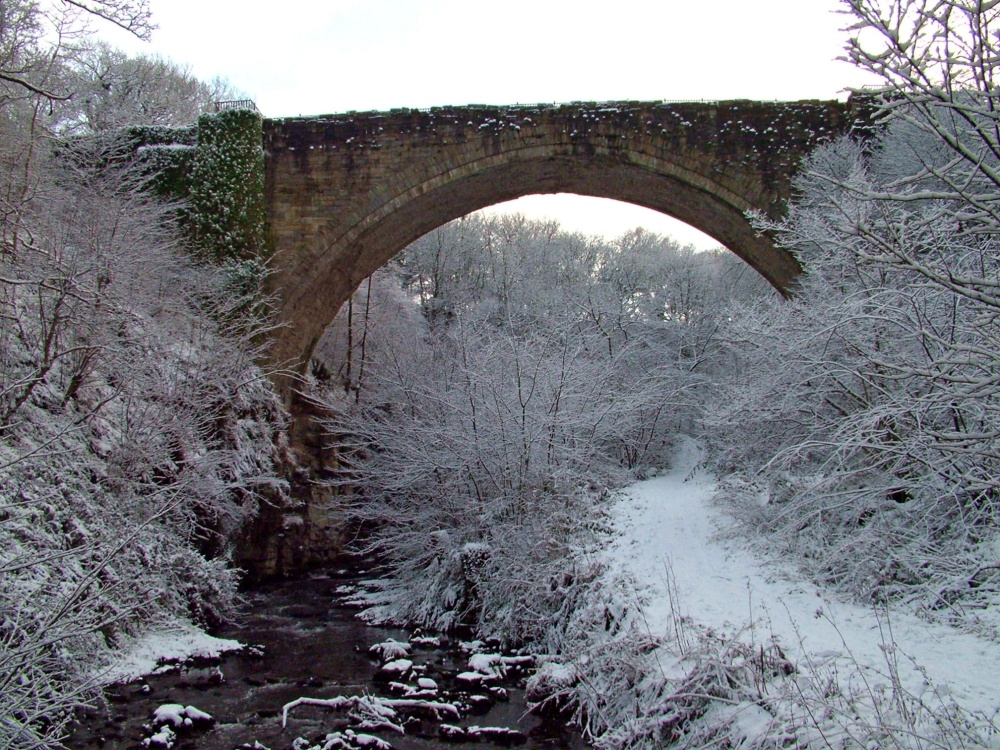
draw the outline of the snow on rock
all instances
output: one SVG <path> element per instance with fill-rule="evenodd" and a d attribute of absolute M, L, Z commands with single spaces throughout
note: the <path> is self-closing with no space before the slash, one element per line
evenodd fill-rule
<path fill-rule="evenodd" d="M 403 658 L 390 661 L 383 665 L 379 671 L 379 676 L 386 677 L 396 675 L 404 675 L 410 672 L 413 666 L 412 660 Z"/>
<path fill-rule="evenodd" d="M 495 702 L 491 697 L 484 695 L 474 694 L 468 696 L 465 702 L 466 711 L 471 715 L 483 715 L 487 714 Z"/>
<path fill-rule="evenodd" d="M 163 726 L 161 729 L 142 741 L 142 745 L 148 748 L 164 748 L 168 750 L 172 748 L 176 740 L 176 735 L 169 726 Z"/>
<path fill-rule="evenodd" d="M 993 716 L 1000 708 L 996 677 L 1000 669 L 1000 644 L 922 620 L 897 606 L 877 611 L 842 599 L 802 578 L 787 560 L 762 558 L 733 534 L 735 524 L 711 501 L 716 490 L 715 478 L 701 468 L 702 450 L 693 439 L 680 442 L 673 468 L 663 475 L 628 487 L 611 513 L 616 533 L 604 554 L 611 572 L 633 577 L 644 599 L 643 614 L 652 636 L 676 637 L 678 625 L 689 621 L 720 634 L 737 635 L 761 645 L 773 640 L 800 671 L 836 671 L 844 681 L 871 679 L 871 674 L 897 671 L 903 687 L 916 696 L 927 695 L 928 684 L 967 710 Z M 547 663 L 533 680 L 538 681 L 552 666 Z"/>
<path fill-rule="evenodd" d="M 294 750 L 347 750 L 355 748 L 372 748 L 376 750 L 393 750 L 391 744 L 373 735 L 353 732 L 355 731 L 348 729 L 344 731 L 328 733 L 320 742 L 313 744 L 301 737 L 293 741 L 292 746 Z"/>
<path fill-rule="evenodd" d="M 560 692 L 573 686 L 577 682 L 577 677 L 571 666 L 554 661 L 547 661 L 541 665 L 537 671 L 528 679 L 525 687 L 527 700 L 531 703 L 540 703 L 550 698 Z"/>
<path fill-rule="evenodd" d="M 429 648 L 437 648 L 441 646 L 442 640 L 440 636 L 421 636 L 412 636 L 409 643 L 414 646 Z"/>
<path fill-rule="evenodd" d="M 464 728 L 458 726 L 447 724 L 441 724 L 438 729 L 440 737 L 445 740 L 456 742 L 464 741 L 466 738 L 466 733 Z"/>
<path fill-rule="evenodd" d="M 192 706 L 187 706 L 185 710 L 186 717 L 195 722 L 213 722 L 214 720 L 211 715 Z"/>
<path fill-rule="evenodd" d="M 182 662 L 191 658 L 217 658 L 224 653 L 242 650 L 244 646 L 239 641 L 212 637 L 190 623 L 178 621 L 149 630 L 123 649 L 121 656 L 111 665 L 99 672 L 95 677 L 101 684 L 126 683 L 162 669 L 164 664 Z"/>
<path fill-rule="evenodd" d="M 434 683 L 435 688 L 423 688 L 419 686 L 415 687 L 406 683 L 390 681 L 387 686 L 388 691 L 393 694 L 402 696 L 405 698 L 436 698 L 438 693 L 436 685 L 433 680 L 428 680 L 420 679 L 419 682 L 427 682 Z"/>
<path fill-rule="evenodd" d="M 471 726 L 467 728 L 442 723 L 439 727 L 439 738 L 451 742 L 485 742 L 502 746 L 522 745 L 527 741 L 527 737 L 521 732 L 503 727 L 489 727 Z"/>
<path fill-rule="evenodd" d="M 411 646 L 409 643 L 401 642 L 391 638 L 383 642 L 372 645 L 368 652 L 376 656 L 381 660 L 387 662 L 395 660 L 404 659 L 410 654 Z"/>
<path fill-rule="evenodd" d="M 356 733 L 348 729 L 344 733 L 352 742 L 356 746 L 362 748 L 375 748 L 375 750 L 392 750 L 392 745 L 385 741 L 373 735 L 360 733 Z"/>
<path fill-rule="evenodd" d="M 487 676 L 479 672 L 467 671 L 456 674 L 455 678 L 457 682 L 467 684 L 473 684 L 473 685 L 482 683 Z"/>
<path fill-rule="evenodd" d="M 492 675 L 501 676 L 506 672 L 502 655 L 498 653 L 478 653 L 471 656 L 468 662 L 469 669 L 484 675 Z"/>
<path fill-rule="evenodd" d="M 190 727 L 197 723 L 205 724 L 214 722 L 213 716 L 192 706 L 184 706 L 180 704 L 164 704 L 153 711 L 153 722 L 154 726 L 169 725 L 176 727 Z"/>
<path fill-rule="evenodd" d="M 502 657 L 502 664 L 506 667 L 522 669 L 529 669 L 535 665 L 535 657 L 531 655 L 523 655 L 521 656 L 506 656 Z"/>
<path fill-rule="evenodd" d="M 164 704 L 153 711 L 153 721 L 157 724 L 169 724 L 176 727 L 184 725 L 186 717 L 183 715 L 185 708 L 179 704 Z M 192 723 L 190 719 L 187 719 L 188 723 Z"/>

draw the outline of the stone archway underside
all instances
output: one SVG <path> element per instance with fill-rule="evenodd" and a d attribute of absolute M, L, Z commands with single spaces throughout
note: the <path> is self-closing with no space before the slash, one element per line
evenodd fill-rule
<path fill-rule="evenodd" d="M 419 111 L 409 110 L 264 121 L 268 221 L 277 252 L 273 288 L 278 298 L 282 327 L 276 332 L 272 360 L 301 373 L 319 336 L 360 283 L 409 243 L 449 221 L 486 206 L 530 194 L 568 192 L 629 202 L 666 213 L 708 234 L 738 255 L 784 293 L 801 270 L 792 256 L 753 230 L 745 215 L 754 209 L 776 219 L 782 215 L 800 158 L 820 141 L 848 131 L 855 119 L 850 103 L 826 102 L 764 103 L 740 100 L 730 102 L 665 104 L 653 103 L 576 104 L 550 107 L 466 107 Z"/>

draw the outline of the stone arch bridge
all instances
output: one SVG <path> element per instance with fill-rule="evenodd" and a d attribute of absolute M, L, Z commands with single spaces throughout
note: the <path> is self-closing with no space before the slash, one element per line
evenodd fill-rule
<path fill-rule="evenodd" d="M 754 209 L 774 218 L 782 216 L 800 158 L 819 142 L 849 130 L 860 119 L 857 102 L 811 101 L 772 103 L 739 100 L 704 103 L 578 103 L 556 106 L 475 106 L 264 120 L 266 211 L 276 254 L 273 281 L 284 326 L 276 332 L 272 360 L 302 372 L 323 330 L 362 281 L 412 241 L 449 221 L 486 206 L 530 194 L 566 192 L 626 201 L 666 213 L 710 235 L 748 263 L 785 294 L 801 269 L 792 256 L 752 230 L 745 213 Z"/>

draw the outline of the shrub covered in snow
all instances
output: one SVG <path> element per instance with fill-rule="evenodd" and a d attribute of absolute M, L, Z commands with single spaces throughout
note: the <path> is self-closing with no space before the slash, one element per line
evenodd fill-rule
<path fill-rule="evenodd" d="M 930 175 L 955 168 L 952 151 L 926 129 L 949 120 L 950 107 L 941 103 L 926 110 L 897 108 L 895 120 L 868 145 L 844 139 L 820 148 L 806 163 L 787 221 L 770 226 L 807 269 L 796 298 L 790 304 L 749 306 L 733 316 L 725 331 L 736 366 L 723 378 L 706 422 L 720 469 L 731 474 L 725 491 L 742 519 L 801 561 L 813 577 L 837 586 L 864 601 L 908 600 L 929 614 L 995 635 L 1000 629 L 997 607 L 1000 602 L 1000 522 L 998 442 L 1000 391 L 993 385 L 1000 366 L 996 286 L 998 249 L 996 196 L 981 201 L 996 216 L 972 223 L 959 195 L 938 198 L 939 178 Z M 974 126 L 951 124 L 954 137 L 971 149 L 984 149 Z M 977 185 L 978 177 L 969 176 L 968 190 L 995 190 L 995 185 Z M 992 171 L 1000 164 L 991 150 L 986 158 Z"/>
<path fill-rule="evenodd" d="M 713 300 L 733 288 L 723 281 L 735 260 L 717 253 L 700 254 L 639 230 L 609 242 L 561 233 L 552 225 L 509 217 L 501 219 L 466 218 L 432 233 L 405 251 L 397 265 L 375 276 L 335 322 L 318 348 L 325 400 L 335 417 L 328 424 L 340 451 L 336 483 L 344 488 L 344 510 L 367 524 L 369 544 L 391 567 L 391 577 L 366 614 L 376 621 L 404 621 L 443 629 L 473 623 L 484 633 L 522 642 L 543 640 L 551 622 L 573 607 L 574 582 L 592 572 L 570 554 L 593 544 L 607 492 L 663 463 L 671 432 L 697 414 L 697 394 L 706 382 L 706 353 L 712 348 Z"/>
<path fill-rule="evenodd" d="M 204 86 L 175 64 L 152 58 L 131 58 L 100 44 L 88 45 L 84 27 L 92 13 L 144 35 L 150 27 L 146 5 L 114 2 L 72 7 L 14 0 L 0 7 L 0 407 L 0 748 L 55 747 L 72 705 L 88 698 L 123 646 L 150 628 L 181 622 L 206 625 L 227 617 L 234 607 L 236 574 L 229 565 L 230 537 L 263 501 L 280 500 L 285 490 L 272 471 L 283 419 L 279 403 L 255 362 L 254 336 L 260 329 L 248 283 L 215 267 L 193 265 L 175 224 L 178 206 L 163 207 L 153 193 L 187 194 L 189 170 L 212 159 L 196 155 L 194 129 L 164 127 L 189 122 L 224 85 Z M 226 258 L 245 246 L 236 229 L 259 239 L 263 220 L 260 138 L 245 132 L 241 147 L 223 148 L 218 128 L 245 116 L 231 115 L 209 121 L 203 138 L 216 162 L 233 159 L 215 184 L 197 192 L 205 211 L 224 183 L 256 198 L 253 206 L 234 200 L 214 235 Z M 257 261 L 262 241 L 239 259 Z M 174 740 L 164 729 L 157 742 L 166 747 Z"/>
<path fill-rule="evenodd" d="M 48 171 L 5 234 L 0 279 L 0 717 L 0 746 L 29 747 L 41 737 L 57 736 L 64 710 L 89 687 L 88 678 L 113 660 L 123 639 L 167 618 L 212 625 L 232 613 L 237 575 L 229 566 L 229 538 L 264 500 L 278 500 L 285 490 L 272 472 L 283 419 L 279 403 L 254 361 L 250 327 L 229 324 L 231 295 L 219 296 L 225 280 L 216 268 L 193 266 L 178 246 L 164 210 L 135 188 L 129 174 L 110 170 L 77 170 L 71 164 L 38 164 Z"/>

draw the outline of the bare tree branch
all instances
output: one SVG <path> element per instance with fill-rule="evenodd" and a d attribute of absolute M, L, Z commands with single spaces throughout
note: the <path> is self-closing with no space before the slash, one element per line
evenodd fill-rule
<path fill-rule="evenodd" d="M 153 24 L 148 0 L 61 0 L 65 4 L 79 9 L 111 23 L 143 40 L 148 41 L 152 32 L 157 27 Z"/>

